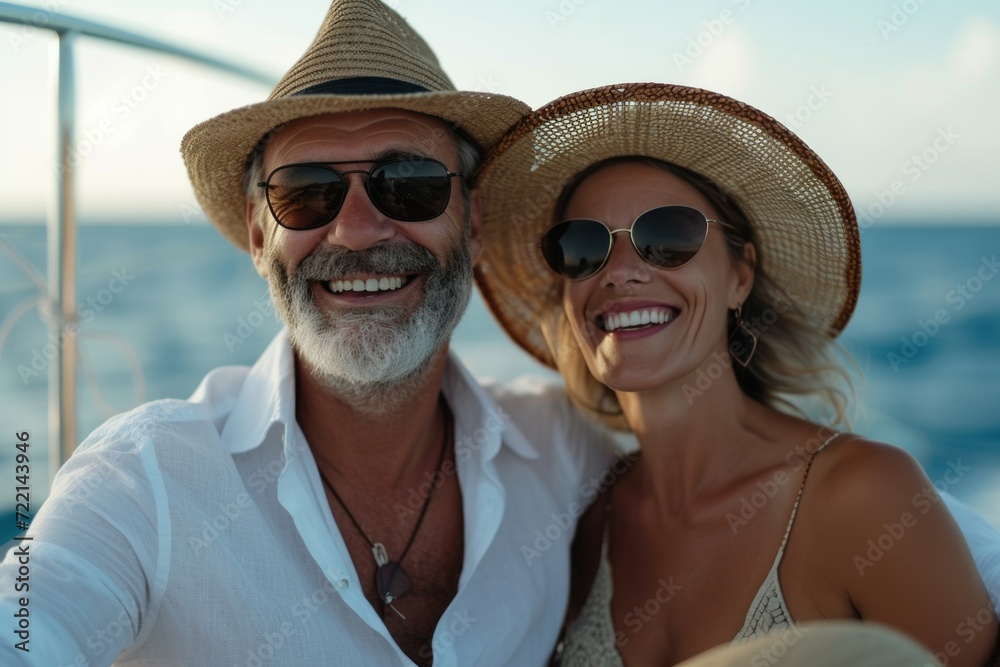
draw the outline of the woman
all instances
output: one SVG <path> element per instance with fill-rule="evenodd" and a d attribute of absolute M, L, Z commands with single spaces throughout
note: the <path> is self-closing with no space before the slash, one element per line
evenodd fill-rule
<path fill-rule="evenodd" d="M 918 464 L 902 450 L 844 432 L 846 398 L 832 340 L 850 318 L 860 286 L 859 236 L 854 212 L 839 180 L 809 148 L 772 118 L 734 99 L 682 86 L 631 84 L 575 93 L 547 105 L 512 129 L 485 159 L 478 181 L 483 200 L 484 253 L 476 277 L 493 312 L 518 344 L 561 373 L 577 407 L 609 426 L 634 432 L 642 454 L 580 521 L 563 664 L 675 664 L 721 643 L 738 642 L 809 621 L 850 618 L 883 623 L 905 633 L 949 665 L 981 666 L 993 652 L 998 631 L 995 613 L 964 540 Z M 831 426 L 814 423 L 800 414 L 795 397 L 811 401 Z"/>

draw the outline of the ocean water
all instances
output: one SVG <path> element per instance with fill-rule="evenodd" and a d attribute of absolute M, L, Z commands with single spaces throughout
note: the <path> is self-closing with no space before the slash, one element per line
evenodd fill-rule
<path fill-rule="evenodd" d="M 1000 219 L 998 225 L 874 226 L 862 232 L 863 284 L 856 313 L 840 340 L 856 359 L 867 381 L 859 396 L 855 430 L 904 447 L 917 454 L 934 483 L 975 506 L 1000 528 L 1000 265 Z M 79 439 L 111 415 L 157 397 L 187 397 L 207 371 L 219 365 L 251 364 L 280 328 L 267 301 L 266 286 L 245 254 L 234 249 L 206 224 L 94 225 L 79 227 L 77 302 L 79 322 Z M 38 301 L 42 291 L 19 263 L 0 251 L 0 419 L 7 436 L 0 441 L 0 514 L 14 506 L 14 444 L 9 434 L 26 430 L 31 432 L 32 516 L 47 492 L 47 364 L 53 348 Z M 510 378 L 526 372 L 548 372 L 509 342 L 476 294 L 454 338 L 453 347 L 478 377 Z M 39 225 L 0 225 L 0 243 L 45 275 L 45 230 Z"/>

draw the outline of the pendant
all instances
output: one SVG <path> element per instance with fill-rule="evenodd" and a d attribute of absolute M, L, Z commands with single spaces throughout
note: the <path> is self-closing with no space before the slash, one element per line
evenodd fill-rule
<path fill-rule="evenodd" d="M 391 604 L 398 599 L 411 589 L 411 581 L 407 573 L 399 563 L 388 560 L 384 545 L 380 543 L 375 543 L 372 550 L 378 568 L 376 574 L 376 586 L 379 595 L 390 608 L 405 620 L 405 616 Z"/>

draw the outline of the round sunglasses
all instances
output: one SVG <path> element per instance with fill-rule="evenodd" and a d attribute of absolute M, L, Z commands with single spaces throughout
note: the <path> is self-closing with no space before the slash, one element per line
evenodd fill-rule
<path fill-rule="evenodd" d="M 692 260 L 705 243 L 709 223 L 716 223 L 731 229 L 735 227 L 724 222 L 710 219 L 698 209 L 686 206 L 675 205 L 654 208 L 639 215 L 629 228 L 613 230 L 600 221 L 588 219 L 566 220 L 555 225 L 543 234 L 539 245 L 545 261 L 554 272 L 570 280 L 583 280 L 596 274 L 604 267 L 612 251 L 615 234 L 628 233 L 633 246 L 642 259 L 654 266 L 665 269 L 679 268 Z"/>
<path fill-rule="evenodd" d="M 429 220 L 442 214 L 447 209 L 451 193 L 451 177 L 462 177 L 460 173 L 450 172 L 444 164 L 436 160 L 425 158 L 406 157 L 379 161 L 359 160 L 332 162 L 287 164 L 274 169 L 265 181 L 256 184 L 264 189 L 269 208 L 278 225 L 293 230 L 309 230 L 326 225 L 337 216 L 346 198 L 348 186 L 345 176 L 352 173 L 365 173 L 365 189 L 370 200 L 377 210 L 395 220 L 412 222 Z M 373 164 L 369 170 L 335 170 L 334 164 Z"/>

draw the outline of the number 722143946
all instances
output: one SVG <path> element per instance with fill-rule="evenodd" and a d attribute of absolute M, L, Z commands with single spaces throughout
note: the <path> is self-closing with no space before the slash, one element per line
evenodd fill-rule
<path fill-rule="evenodd" d="M 26 530 L 30 521 L 30 468 L 29 445 L 30 435 L 27 431 L 14 434 L 17 439 L 15 446 L 17 453 L 15 457 L 15 480 L 17 484 L 15 488 L 15 498 L 16 508 L 15 523 L 18 530 Z"/>

